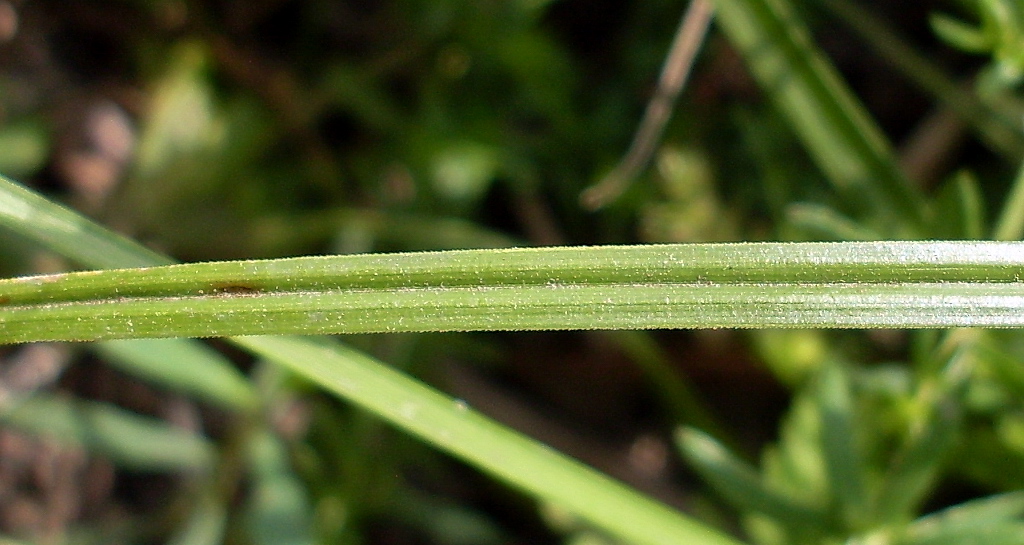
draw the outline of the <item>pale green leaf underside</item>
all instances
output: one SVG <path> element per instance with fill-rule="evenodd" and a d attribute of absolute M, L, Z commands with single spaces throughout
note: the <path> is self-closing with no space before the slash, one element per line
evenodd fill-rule
<path fill-rule="evenodd" d="M 987 242 L 879 242 L 845 244 L 815 243 L 710 244 L 552 248 L 309 257 L 277 260 L 207 263 L 85 272 L 0 280 L 0 342 L 274 334 L 327 334 L 414 331 L 764 327 L 942 327 L 957 326 L 1024 327 L 1024 244 Z"/>

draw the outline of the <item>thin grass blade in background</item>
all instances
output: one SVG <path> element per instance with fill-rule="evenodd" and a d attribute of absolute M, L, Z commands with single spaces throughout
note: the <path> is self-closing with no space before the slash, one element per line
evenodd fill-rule
<path fill-rule="evenodd" d="M 194 508 L 187 521 L 168 541 L 168 545 L 218 545 L 224 542 L 225 528 L 227 524 L 228 514 L 226 507 L 223 502 L 211 497 L 201 497 L 196 503 Z"/>
<path fill-rule="evenodd" d="M 205 345 L 184 339 L 136 339 L 98 343 L 92 348 L 114 366 L 148 381 L 229 409 L 246 412 L 255 410 L 259 405 L 258 397 L 244 375 L 234 367 L 224 361 L 223 356 Z"/>
<path fill-rule="evenodd" d="M 834 362 L 823 367 L 819 378 L 817 402 L 822 421 L 820 433 L 821 448 L 833 497 L 838 501 L 841 514 L 847 527 L 859 530 L 867 529 L 872 522 L 869 501 L 866 465 L 858 435 L 862 428 L 858 424 L 854 398 L 848 374 L 841 364 Z"/>
<path fill-rule="evenodd" d="M 931 95 L 945 107 L 955 112 L 964 123 L 969 125 L 993 151 L 1014 162 L 1019 161 L 1024 154 L 1024 132 L 1019 122 L 1014 121 L 1014 112 L 1002 112 L 972 93 L 965 87 L 957 84 L 928 59 L 904 41 L 880 19 L 874 16 L 867 10 L 848 0 L 826 0 L 821 3 L 837 15 L 839 19 L 862 37 L 865 44 L 871 47 L 887 62 L 895 67 L 919 88 Z"/>
<path fill-rule="evenodd" d="M 947 455 L 960 437 L 960 427 L 964 412 L 963 402 L 969 383 L 970 371 L 976 363 L 975 335 L 963 334 L 956 342 L 954 352 L 940 378 L 920 386 L 914 400 L 917 406 L 914 419 L 908 426 L 907 437 L 894 457 L 876 495 L 873 508 L 880 520 L 897 525 L 907 523 L 918 510 L 934 486 Z M 971 333 L 979 330 L 957 330 Z"/>
<path fill-rule="evenodd" d="M 250 337 L 237 340 L 252 351 L 309 379 L 326 390 L 354 402 L 403 429 L 515 486 L 529 491 L 545 501 L 566 509 L 626 542 L 642 545 L 693 543 L 709 545 L 736 545 L 734 540 L 691 520 L 603 475 L 499 424 L 470 409 L 465 403 L 441 394 L 363 354 L 327 340 L 317 343 L 310 340 L 285 337 Z"/>
<path fill-rule="evenodd" d="M 316 542 L 312 534 L 312 509 L 303 484 L 292 472 L 288 453 L 277 438 L 268 433 L 261 433 L 249 444 L 253 470 L 251 479 L 252 493 L 247 499 L 245 509 L 250 538 L 255 545 L 274 545 L 282 543 L 293 545 L 311 545 Z"/>
<path fill-rule="evenodd" d="M 710 436 L 694 428 L 685 428 L 677 432 L 676 439 L 679 447 L 687 461 L 724 497 L 743 512 L 755 512 L 763 514 L 793 529 L 819 536 L 826 535 L 829 529 L 821 525 L 826 518 L 826 512 L 818 506 L 805 505 L 764 484 L 756 469 L 740 460 Z"/>
<path fill-rule="evenodd" d="M 110 268 L 139 267 L 170 264 L 174 261 L 124 237 L 111 237 L 106 229 L 70 209 L 47 200 L 38 194 L 0 175 L 0 225 L 31 239 L 57 254 L 90 268 Z"/>
<path fill-rule="evenodd" d="M 1020 538 L 1024 533 L 1024 492 L 1016 491 L 968 501 L 921 518 L 909 525 L 903 536 L 896 541 L 899 545 L 957 545 L 968 542 L 973 542 L 998 545 L 1011 545 L 1020 542 Z"/>
<path fill-rule="evenodd" d="M 1024 164 L 1023 162 L 1012 185 L 1010 193 L 1006 198 L 992 236 L 996 240 L 1021 240 L 1024 235 Z"/>
<path fill-rule="evenodd" d="M 900 171 L 887 141 L 866 112 L 810 38 L 809 33 L 787 0 L 715 0 L 717 22 L 744 56 L 754 75 L 786 116 L 821 170 L 827 175 L 840 194 L 854 205 L 859 215 L 869 218 L 878 213 L 885 229 L 884 238 L 912 238 L 920 236 L 927 217 L 921 203 L 925 202 L 909 184 Z"/>
<path fill-rule="evenodd" d="M 0 413 L 0 421 L 29 432 L 80 445 L 93 452 L 103 454 L 119 465 L 137 470 L 156 471 L 212 471 L 216 451 L 211 443 L 197 434 L 173 427 L 165 422 L 152 418 L 143 417 L 111 405 L 88 401 L 67 399 L 38 393 Z"/>

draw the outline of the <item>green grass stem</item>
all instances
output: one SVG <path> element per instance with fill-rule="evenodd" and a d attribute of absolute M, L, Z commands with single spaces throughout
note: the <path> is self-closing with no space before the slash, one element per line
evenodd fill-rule
<path fill-rule="evenodd" d="M 64 340 L 87 341 L 123 338 L 186 337 L 272 334 L 324 334 L 425 331 L 781 327 L 856 327 L 921 328 L 963 326 L 1024 327 L 1024 244 L 1008 242 L 878 242 L 874 243 L 751 243 L 549 248 L 325 256 L 270 260 L 203 263 L 144 268 L 81 272 L 0 280 L 0 343 Z"/>

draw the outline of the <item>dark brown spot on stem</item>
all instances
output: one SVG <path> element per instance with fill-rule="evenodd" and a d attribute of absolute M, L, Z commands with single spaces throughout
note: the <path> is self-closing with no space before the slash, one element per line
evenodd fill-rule
<path fill-rule="evenodd" d="M 212 285 L 211 288 L 212 293 L 216 294 L 239 295 L 252 295 L 260 293 L 263 291 L 261 288 L 250 285 L 231 283 L 218 283 Z"/>

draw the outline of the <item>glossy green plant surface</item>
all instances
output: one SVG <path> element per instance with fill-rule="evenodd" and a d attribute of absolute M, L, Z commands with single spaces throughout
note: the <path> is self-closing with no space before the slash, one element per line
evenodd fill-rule
<path fill-rule="evenodd" d="M 0 342 L 269 334 L 303 334 L 475 330 L 766 327 L 912 327 L 977 326 L 1010 327 L 1024 325 L 1024 244 L 1014 243 L 940 242 L 841 244 L 737 244 L 583 247 L 342 256 L 195 264 L 18 278 L 0 281 Z"/>

